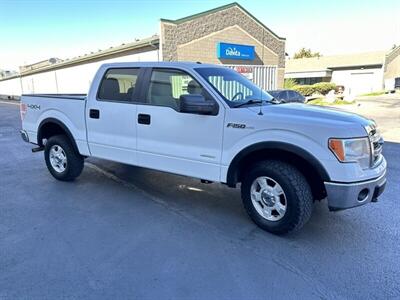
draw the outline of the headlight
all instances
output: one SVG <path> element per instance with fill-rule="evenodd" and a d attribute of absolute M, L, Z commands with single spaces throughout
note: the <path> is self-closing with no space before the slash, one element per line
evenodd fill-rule
<path fill-rule="evenodd" d="M 369 140 L 366 136 L 365 138 L 345 139 L 329 139 L 329 148 L 335 155 L 340 162 L 358 162 L 362 169 L 366 169 L 370 167 L 371 157 L 371 152 Z"/>

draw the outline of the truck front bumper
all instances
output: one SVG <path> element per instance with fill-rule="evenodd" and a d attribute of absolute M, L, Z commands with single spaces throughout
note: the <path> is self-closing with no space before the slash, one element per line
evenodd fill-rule
<path fill-rule="evenodd" d="M 343 183 L 325 182 L 325 186 L 327 194 L 328 204 L 330 210 L 333 211 L 341 210 L 354 207 L 363 205 L 370 202 L 376 202 L 378 197 L 382 194 L 385 188 L 386 182 L 386 170 L 380 177 L 370 180 L 360 182 L 348 183 Z"/>

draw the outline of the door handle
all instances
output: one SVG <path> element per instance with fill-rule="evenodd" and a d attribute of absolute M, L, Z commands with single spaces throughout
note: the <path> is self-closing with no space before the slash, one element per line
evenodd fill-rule
<path fill-rule="evenodd" d="M 151 122 L 151 116 L 147 114 L 138 114 L 138 123 L 141 124 L 149 125 Z"/>
<path fill-rule="evenodd" d="M 95 119 L 99 119 L 100 115 L 100 111 L 96 109 L 90 109 L 89 112 L 89 117 Z"/>

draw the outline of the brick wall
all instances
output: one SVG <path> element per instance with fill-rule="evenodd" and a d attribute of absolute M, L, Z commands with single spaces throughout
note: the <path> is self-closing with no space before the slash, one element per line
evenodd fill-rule
<path fill-rule="evenodd" d="M 260 42 L 264 39 L 264 45 L 270 50 L 269 54 L 273 53 L 278 57 L 277 64 L 279 68 L 284 68 L 285 64 L 285 40 L 277 36 L 265 28 L 253 18 L 246 13 L 238 6 L 234 6 L 222 10 L 200 16 L 177 24 L 172 22 L 164 21 L 161 22 L 162 52 L 164 61 L 175 61 L 181 59 L 181 57 L 189 57 L 189 54 L 184 54 L 184 47 L 178 47 L 212 34 L 234 26 L 236 25 L 246 32 L 248 36 L 253 38 Z M 212 49 L 201 49 L 204 51 L 209 51 L 216 55 L 215 45 L 209 45 Z M 225 38 L 235 39 L 232 35 L 229 38 L 226 34 Z M 189 45 L 187 49 L 191 49 Z M 189 59 L 192 60 L 199 60 L 197 59 Z M 269 56 L 267 60 L 271 59 Z M 240 43 L 244 43 L 242 40 Z"/>
<path fill-rule="evenodd" d="M 177 60 L 184 61 L 197 61 L 216 64 L 220 63 L 227 64 L 250 64 L 259 65 L 263 64 L 268 65 L 279 65 L 279 56 L 264 45 L 264 52 L 262 49 L 262 44 L 256 40 L 238 26 L 236 25 L 224 29 L 218 32 L 212 34 L 192 41 L 188 43 L 177 46 Z M 216 46 L 219 41 L 222 41 L 230 43 L 255 45 L 255 59 L 251 61 L 247 60 L 229 60 L 225 59 L 221 60 L 217 58 L 217 53 Z"/>

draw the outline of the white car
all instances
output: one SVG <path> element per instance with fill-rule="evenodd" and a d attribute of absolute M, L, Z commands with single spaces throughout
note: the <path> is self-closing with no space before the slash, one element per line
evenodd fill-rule
<path fill-rule="evenodd" d="M 375 200 L 383 192 L 386 180 L 386 162 L 381 153 L 383 141 L 374 122 L 357 115 L 336 110 L 295 103 L 280 103 L 235 71 L 222 66 L 194 63 L 172 62 L 150 62 L 146 63 L 114 63 L 101 66 L 94 78 L 88 95 L 23 95 L 21 101 L 22 137 L 25 141 L 38 145 L 33 152 L 44 150 L 46 164 L 51 174 L 58 180 L 74 180 L 82 171 L 85 158 L 90 156 L 226 184 L 231 188 L 240 184 L 244 206 L 252 220 L 260 227 L 270 232 L 280 234 L 300 228 L 310 218 L 315 200 L 327 199 L 330 210 L 339 210 L 362 205 Z"/>

